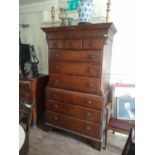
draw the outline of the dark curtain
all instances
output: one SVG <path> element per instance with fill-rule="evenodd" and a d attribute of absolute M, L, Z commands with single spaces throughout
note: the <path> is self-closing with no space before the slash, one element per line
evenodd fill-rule
<path fill-rule="evenodd" d="M 19 61 L 21 68 L 23 74 L 24 72 L 24 63 L 26 62 L 30 62 L 31 60 L 30 51 L 29 44 L 24 44 L 20 43 L 19 46 L 20 46 L 19 49 L 19 59 L 20 63 Z"/>

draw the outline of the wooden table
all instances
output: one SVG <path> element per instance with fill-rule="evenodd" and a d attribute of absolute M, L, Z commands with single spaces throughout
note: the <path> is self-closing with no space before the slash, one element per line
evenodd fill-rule
<path fill-rule="evenodd" d="M 32 123 L 35 127 L 37 123 L 37 118 L 44 112 L 44 108 L 45 94 L 45 90 L 48 80 L 48 75 L 44 75 L 40 74 L 36 77 L 29 78 L 25 77 L 20 77 L 19 82 L 19 95 L 20 101 L 24 101 L 22 102 L 33 104 L 33 106 Z"/>

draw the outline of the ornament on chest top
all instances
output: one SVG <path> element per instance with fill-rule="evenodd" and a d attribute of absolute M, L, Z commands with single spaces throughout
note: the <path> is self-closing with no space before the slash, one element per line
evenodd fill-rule
<path fill-rule="evenodd" d="M 91 24 L 93 12 L 93 0 L 80 0 L 79 3 L 78 9 L 79 21 L 79 25 L 82 24 Z"/>
<path fill-rule="evenodd" d="M 52 22 L 52 26 L 54 26 L 55 22 L 55 11 L 54 6 L 52 6 L 51 13 Z"/>
<path fill-rule="evenodd" d="M 59 0 L 59 8 L 60 12 L 59 15 L 59 19 L 61 19 L 61 23 L 60 26 L 66 26 L 67 12 L 66 13 L 67 5 L 67 0 Z"/>
<path fill-rule="evenodd" d="M 91 24 L 93 15 L 94 13 L 94 0 L 79 0 L 78 10 L 76 11 L 78 11 L 79 19 L 79 25 L 82 24 Z M 111 0 L 108 0 L 106 4 L 107 5 L 106 10 L 106 22 L 109 22 L 111 7 Z"/>

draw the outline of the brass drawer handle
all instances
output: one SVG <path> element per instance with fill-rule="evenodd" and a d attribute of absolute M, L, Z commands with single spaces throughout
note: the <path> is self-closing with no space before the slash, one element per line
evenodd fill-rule
<path fill-rule="evenodd" d="M 91 117 L 92 114 L 90 112 L 86 112 L 86 117 Z"/>
<path fill-rule="evenodd" d="M 91 68 L 87 68 L 86 72 L 89 74 L 92 74 L 94 71 L 95 70 Z"/>
<path fill-rule="evenodd" d="M 58 121 L 58 117 L 56 116 L 54 116 L 54 120 L 57 121 Z"/>
<path fill-rule="evenodd" d="M 57 65 L 56 67 L 55 67 L 57 71 L 61 68 Z"/>
<path fill-rule="evenodd" d="M 57 54 L 56 52 L 55 57 L 58 58 L 59 56 L 58 52 Z"/>
<path fill-rule="evenodd" d="M 58 43 L 57 43 L 55 43 L 53 44 L 56 49 L 59 45 Z"/>
<path fill-rule="evenodd" d="M 86 129 L 86 131 L 90 131 L 91 129 L 91 127 L 87 126 Z"/>
<path fill-rule="evenodd" d="M 93 88 L 95 86 L 91 83 L 87 83 L 86 86 L 89 88 Z"/>
<path fill-rule="evenodd" d="M 91 54 L 86 57 L 91 60 L 92 60 L 96 59 L 96 56 L 92 54 Z"/>
<path fill-rule="evenodd" d="M 59 84 L 59 80 L 58 79 L 54 81 L 56 82 L 54 83 Z"/>
<path fill-rule="evenodd" d="M 92 104 L 92 102 L 93 101 L 89 100 L 87 101 L 86 102 L 87 107 L 88 106 Z"/>
<path fill-rule="evenodd" d="M 54 104 L 54 108 L 57 109 L 58 107 L 58 105 L 56 104 Z"/>
<path fill-rule="evenodd" d="M 53 98 L 57 98 L 58 96 L 59 95 L 55 94 L 54 93 Z"/>

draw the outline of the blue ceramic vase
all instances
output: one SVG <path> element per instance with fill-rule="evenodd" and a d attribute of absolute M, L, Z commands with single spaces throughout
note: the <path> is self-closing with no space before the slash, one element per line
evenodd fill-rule
<path fill-rule="evenodd" d="M 93 10 L 93 0 L 81 0 L 79 1 L 78 10 L 79 20 L 79 24 L 90 24 L 92 20 Z"/>

